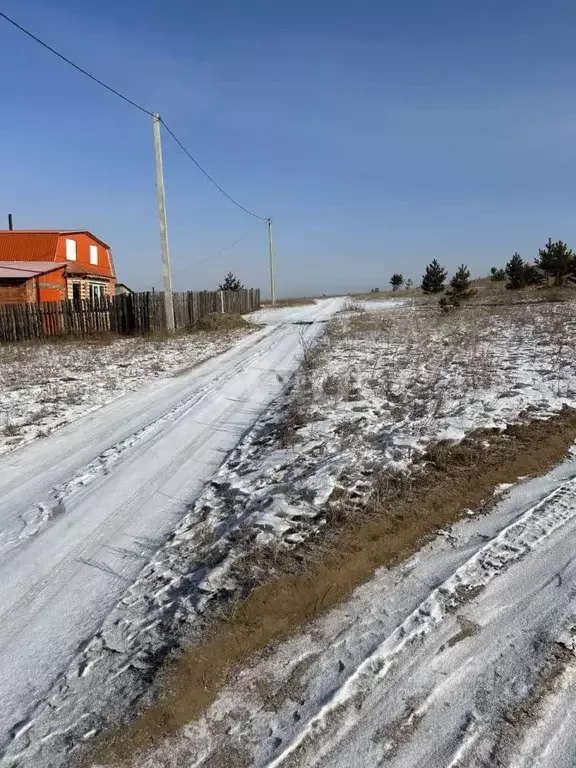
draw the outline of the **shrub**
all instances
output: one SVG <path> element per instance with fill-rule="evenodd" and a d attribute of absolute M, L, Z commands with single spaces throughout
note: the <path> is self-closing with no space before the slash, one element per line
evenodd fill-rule
<path fill-rule="evenodd" d="M 491 280 L 497 282 L 504 281 L 506 278 L 506 273 L 505 269 L 493 267 L 491 269 Z"/>

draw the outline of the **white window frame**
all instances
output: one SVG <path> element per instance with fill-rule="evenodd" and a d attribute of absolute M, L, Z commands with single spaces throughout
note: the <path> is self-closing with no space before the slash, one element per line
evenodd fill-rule
<path fill-rule="evenodd" d="M 92 243 L 89 247 L 90 260 L 90 264 L 93 265 L 98 265 L 98 249 L 97 245 L 92 245 Z"/>
<path fill-rule="evenodd" d="M 66 254 L 66 260 L 71 261 L 77 261 L 77 241 L 73 239 L 66 238 L 65 242 Z"/>
<path fill-rule="evenodd" d="M 105 284 L 101 283 L 94 283 L 90 282 L 89 285 L 89 291 L 90 299 L 100 298 L 106 296 L 106 288 Z"/>

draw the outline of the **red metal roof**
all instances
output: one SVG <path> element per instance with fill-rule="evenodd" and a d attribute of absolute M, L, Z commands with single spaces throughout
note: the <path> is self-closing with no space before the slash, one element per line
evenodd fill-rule
<path fill-rule="evenodd" d="M 62 263 L 49 262 L 11 261 L 9 264 L 0 262 L 0 278 L 17 279 L 25 280 L 39 275 L 44 274 L 65 268 L 66 264 Z"/>
<path fill-rule="evenodd" d="M 0 230 L 0 236 L 4 234 L 15 235 L 28 235 L 30 234 L 37 235 L 51 234 L 60 235 L 85 234 L 101 244 L 105 248 L 110 249 L 110 246 L 105 242 L 88 230 L 73 229 L 59 230 L 23 230 L 20 229 L 16 230 Z"/>
<path fill-rule="evenodd" d="M 40 262 L 55 261 L 59 232 L 52 232 L 0 231 L 0 261 L 19 261 Z"/>
<path fill-rule="evenodd" d="M 67 274 L 82 275 L 91 275 L 105 277 L 109 280 L 111 276 L 103 266 L 99 265 L 84 264 L 79 262 L 60 262 L 66 264 L 67 268 Z"/>

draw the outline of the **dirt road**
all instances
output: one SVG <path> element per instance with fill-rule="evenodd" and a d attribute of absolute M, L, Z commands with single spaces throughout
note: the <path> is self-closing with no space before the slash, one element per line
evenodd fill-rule
<path fill-rule="evenodd" d="M 0 727 L 4 764 L 41 766 L 38 758 L 26 758 L 36 713 L 54 686 L 61 685 L 78 651 L 83 648 L 129 585 L 245 431 L 280 390 L 298 363 L 302 337 L 311 337 L 343 302 L 331 298 L 316 305 L 259 313 L 257 320 L 272 323 L 241 341 L 237 346 L 197 369 L 122 398 L 45 439 L 13 453 L 0 462 L 0 660 L 3 672 L 0 682 Z"/>

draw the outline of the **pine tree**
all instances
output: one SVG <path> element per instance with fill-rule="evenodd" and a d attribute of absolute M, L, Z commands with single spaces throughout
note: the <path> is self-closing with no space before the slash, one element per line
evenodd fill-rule
<path fill-rule="evenodd" d="M 524 261 L 518 253 L 515 253 L 506 265 L 505 272 L 508 279 L 507 289 L 519 289 L 533 285 L 539 285 L 542 281 L 542 275 L 540 269 L 535 265 Z"/>
<path fill-rule="evenodd" d="M 243 290 L 243 286 L 239 279 L 230 271 L 225 277 L 224 281 L 219 285 L 218 290 L 221 291 L 238 291 Z"/>
<path fill-rule="evenodd" d="M 439 302 L 442 309 L 446 310 L 460 306 L 460 303 L 474 295 L 477 292 L 471 288 L 470 277 L 470 272 L 466 265 L 462 264 L 451 279 L 449 288 L 446 292 L 446 297 L 443 297 Z"/>
<path fill-rule="evenodd" d="M 526 286 L 535 285 L 539 285 L 543 282 L 543 277 L 541 272 L 535 264 L 525 263 L 524 266 L 524 280 Z"/>
<path fill-rule="evenodd" d="M 506 273 L 505 269 L 493 267 L 491 269 L 491 281 L 504 281 L 506 278 Z"/>
<path fill-rule="evenodd" d="M 543 249 L 539 249 L 539 258 L 535 259 L 535 264 L 546 274 L 547 278 L 553 277 L 555 285 L 562 285 L 569 274 L 571 274 L 574 267 L 574 252 L 561 240 L 554 242 L 550 238 Z"/>
<path fill-rule="evenodd" d="M 439 263 L 437 259 L 435 259 L 426 267 L 426 271 L 423 277 L 421 287 L 424 293 L 429 294 L 434 294 L 444 292 L 444 283 L 447 276 L 447 272 Z"/>
<path fill-rule="evenodd" d="M 413 280 L 410 278 L 408 278 L 405 283 L 405 287 L 407 291 L 408 290 L 413 286 Z"/>
<path fill-rule="evenodd" d="M 530 265 L 525 263 L 519 253 L 515 252 L 512 257 L 507 263 L 505 268 L 505 272 L 508 278 L 507 289 L 518 289 L 523 288 L 526 284 L 526 267 L 530 267 Z"/>
<path fill-rule="evenodd" d="M 395 291 L 404 283 L 404 279 L 402 275 L 399 273 L 394 273 L 390 279 L 390 283 L 392 286 L 393 291 Z"/>

